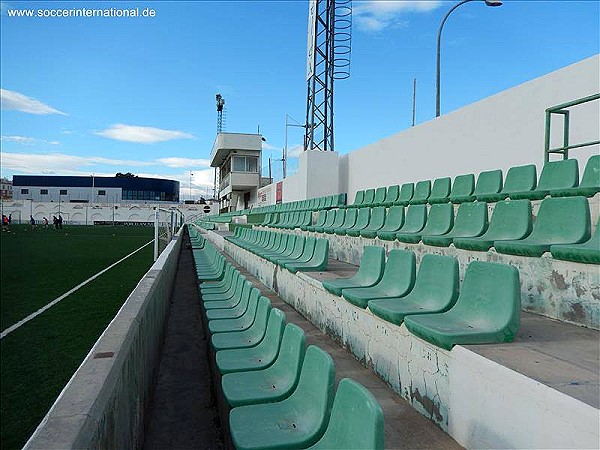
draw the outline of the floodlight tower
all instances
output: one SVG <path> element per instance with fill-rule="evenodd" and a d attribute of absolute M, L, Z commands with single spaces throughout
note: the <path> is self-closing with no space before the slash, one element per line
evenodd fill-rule
<path fill-rule="evenodd" d="M 217 93 L 215 99 L 216 97 L 217 121 L 217 128 L 216 126 L 217 135 L 223 131 L 224 125 L 224 110 L 225 100 L 220 93 Z M 215 167 L 214 174 L 213 199 L 217 199 L 217 182 L 218 178 L 217 167 Z"/>
<path fill-rule="evenodd" d="M 304 144 L 304 150 L 311 150 L 334 151 L 333 115 L 333 93 L 334 79 L 344 79 L 349 77 L 351 45 L 352 7 L 352 0 L 309 0 L 309 13 L 307 59 L 307 105 Z"/>

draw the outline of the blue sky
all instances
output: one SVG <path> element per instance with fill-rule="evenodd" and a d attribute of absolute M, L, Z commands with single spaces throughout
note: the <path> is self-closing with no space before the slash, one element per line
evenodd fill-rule
<path fill-rule="evenodd" d="M 308 1 L 240 1 L 35 2 L 27 1 L 1 2 L 1 81 L 2 95 L 1 128 L 2 176 L 28 173 L 113 175 L 121 171 L 181 180 L 183 199 L 188 196 L 191 170 L 193 194 L 200 195 L 212 188 L 212 173 L 208 166 L 216 125 L 215 93 L 220 92 L 226 100 L 226 132 L 256 132 L 258 126 L 266 139 L 263 166 L 269 156 L 280 158 L 285 136 L 285 114 L 304 122 L 306 98 L 305 72 Z M 442 114 L 598 53 L 599 49 L 599 1 L 528 1 L 506 0 L 501 8 L 486 7 L 483 1 L 474 1 L 456 9 L 444 27 L 442 50 Z M 351 77 L 335 83 L 335 144 L 340 153 L 351 151 L 411 126 L 412 78 L 417 78 L 417 124 L 434 118 L 435 40 L 440 20 L 455 2 L 433 1 L 354 1 Z M 156 17 L 118 18 L 71 18 L 9 17 L 9 10 L 75 8 L 153 8 Z M 289 148 L 302 143 L 302 128 L 289 128 Z M 273 162 L 274 172 L 280 172 L 280 162 Z"/>

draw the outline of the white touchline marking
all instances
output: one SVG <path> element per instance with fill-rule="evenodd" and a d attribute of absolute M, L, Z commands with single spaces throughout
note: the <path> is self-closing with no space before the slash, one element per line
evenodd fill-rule
<path fill-rule="evenodd" d="M 68 296 L 106 272 L 120 263 L 152 243 L 153 243 L 154 239 L 152 240 L 132 252 L 121 259 L 102 270 L 52 301 L 33 313 L 4 330 L 0 334 L 0 339 L 3 339 L 7 335 L 16 330 L 26 323 L 30 321 Z"/>

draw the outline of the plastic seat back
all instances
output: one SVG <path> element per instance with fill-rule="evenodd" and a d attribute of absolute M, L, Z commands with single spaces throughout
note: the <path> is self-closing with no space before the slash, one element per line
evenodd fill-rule
<path fill-rule="evenodd" d="M 326 219 L 323 225 L 323 227 L 327 227 L 325 228 L 331 227 L 334 222 L 336 215 L 336 211 L 338 211 L 339 210 L 331 209 L 329 210 L 328 210 L 326 215 Z"/>
<path fill-rule="evenodd" d="M 398 199 L 400 193 L 400 189 L 399 185 L 393 185 L 388 187 L 385 198 L 382 203 L 383 205 L 390 206 L 394 204 Z"/>
<path fill-rule="evenodd" d="M 421 261 L 413 289 L 410 294 L 425 307 L 432 310 L 446 310 L 452 307 L 458 298 L 459 290 L 459 268 L 458 261 L 454 257 L 429 254 L 425 254 Z"/>
<path fill-rule="evenodd" d="M 316 243 L 317 239 L 313 237 L 309 237 L 307 238 L 306 238 L 302 254 L 298 259 L 297 257 L 297 262 L 305 262 L 309 261 L 312 257 L 315 250 Z"/>
<path fill-rule="evenodd" d="M 478 236 L 484 233 L 488 226 L 487 203 L 483 202 L 477 202 L 473 203 L 462 203 L 458 209 L 451 234 L 458 236 Z"/>
<path fill-rule="evenodd" d="M 327 211 L 323 210 L 322 209 L 319 213 L 318 217 L 314 226 L 324 226 L 327 216 Z"/>
<path fill-rule="evenodd" d="M 375 246 L 365 246 L 363 252 L 360 262 L 360 265 L 357 273 L 351 279 L 360 285 L 369 286 L 376 284 L 382 277 L 385 265 L 385 250 L 383 247 Z"/>
<path fill-rule="evenodd" d="M 554 244 L 569 243 L 580 243 L 589 239 L 591 233 L 590 214 L 588 200 L 584 197 L 567 197 L 563 198 L 550 198 L 544 199 L 541 203 L 533 230 L 528 240 Z"/>
<path fill-rule="evenodd" d="M 484 329 L 501 329 L 508 328 L 508 334 L 502 337 L 501 342 L 511 341 L 519 328 L 520 318 L 521 294 L 518 269 L 512 265 L 475 261 L 470 263 L 466 271 L 459 296 L 455 305 L 451 310 L 455 317 L 460 317 L 462 321 Z"/>
<path fill-rule="evenodd" d="M 418 232 L 422 230 L 427 220 L 427 209 L 426 205 L 422 204 L 420 205 L 410 205 L 407 210 L 404 225 L 400 228 L 399 232 L 408 232 L 406 233 Z"/>
<path fill-rule="evenodd" d="M 369 207 L 362 207 L 364 208 L 359 208 L 356 220 L 353 226 L 352 225 L 352 229 L 359 229 L 357 230 L 364 229 L 369 223 L 369 222 L 371 215 L 371 208 Z"/>
<path fill-rule="evenodd" d="M 381 187 L 376 189 L 373 202 L 371 203 L 374 205 L 379 205 L 383 204 L 386 198 L 386 191 L 387 191 L 386 187 Z"/>
<path fill-rule="evenodd" d="M 407 205 L 412 198 L 414 194 L 414 190 L 415 188 L 413 183 L 406 183 L 401 186 L 399 195 L 397 200 L 395 204 Z"/>
<path fill-rule="evenodd" d="M 449 203 L 442 204 L 436 204 L 431 206 L 425 226 L 420 233 L 423 235 L 431 235 L 433 236 L 447 233 L 452 228 L 454 221 L 454 212 L 453 205 Z M 403 228 L 402 232 L 404 232 Z"/>
<path fill-rule="evenodd" d="M 448 196 L 450 195 L 451 187 L 451 181 L 450 177 L 446 177 L 435 179 L 434 181 L 428 201 L 430 204 L 437 203 L 444 203 L 448 201 Z"/>
<path fill-rule="evenodd" d="M 329 228 L 340 228 L 344 222 L 346 215 L 346 210 L 344 209 L 338 209 L 336 210 L 335 211 L 335 215 L 334 220 L 332 224 Z M 352 210 L 347 210 L 350 211 Z"/>
<path fill-rule="evenodd" d="M 362 205 L 364 201 L 365 191 L 363 190 L 361 190 L 356 192 L 354 201 L 352 205 L 350 205 L 356 207 Z"/>
<path fill-rule="evenodd" d="M 303 253 L 306 238 L 303 236 L 297 236 L 293 249 L 290 255 L 289 254 L 289 259 L 298 259 Z"/>
<path fill-rule="evenodd" d="M 504 194 L 508 194 L 533 190 L 536 186 L 537 182 L 536 175 L 536 166 L 532 164 L 522 166 L 512 167 L 508 170 L 503 188 L 501 192 Z"/>
<path fill-rule="evenodd" d="M 384 224 L 386 217 L 386 208 L 382 206 L 371 208 L 368 224 L 364 229 L 367 230 L 377 230 L 381 229 Z M 401 208 L 403 212 L 403 207 L 398 207 Z"/>
<path fill-rule="evenodd" d="M 600 189 L 600 155 L 595 155 L 590 157 L 586 165 L 584 173 L 581 180 L 580 187 Z"/>
<path fill-rule="evenodd" d="M 567 159 L 565 160 L 549 162 L 544 164 L 536 190 L 540 190 L 540 191 L 575 187 L 578 183 L 579 179 L 578 162 L 576 159 Z"/>
<path fill-rule="evenodd" d="M 346 450 L 361 449 L 384 450 L 384 421 L 383 412 L 377 401 L 367 389 L 352 379 L 345 378 L 340 381 L 334 400 L 328 427 L 324 435 L 311 449 L 335 449 Z"/>
<path fill-rule="evenodd" d="M 380 231 L 396 231 L 400 229 L 403 225 L 405 220 L 404 207 L 402 206 L 393 206 L 388 209 L 384 224 Z"/>
<path fill-rule="evenodd" d="M 303 329 L 292 323 L 288 323 L 285 327 L 278 356 L 276 360 L 270 368 L 266 369 L 278 378 L 279 382 L 287 386 L 278 386 L 278 389 L 288 392 L 294 388 L 298 381 L 305 354 L 306 337 Z"/>
<path fill-rule="evenodd" d="M 478 196 L 478 195 L 495 194 L 499 192 L 502 188 L 502 184 L 503 178 L 502 172 L 499 168 L 498 170 L 486 171 L 479 174 L 473 195 Z"/>
<path fill-rule="evenodd" d="M 386 292 L 386 296 L 400 296 L 404 295 L 412 289 L 415 280 L 416 266 L 416 261 L 415 254 L 411 251 L 396 249 L 392 249 L 388 256 L 382 278 L 377 285 L 377 288 L 381 289 Z"/>
<path fill-rule="evenodd" d="M 473 174 L 466 174 L 455 177 L 451 192 L 449 198 L 451 202 L 456 203 L 457 199 L 468 197 L 472 195 L 474 191 L 475 180 Z"/>
<path fill-rule="evenodd" d="M 424 180 L 426 181 L 421 181 L 417 183 L 414 190 L 414 194 L 412 198 L 409 202 L 409 204 L 426 204 L 431 192 L 431 180 Z"/>
<path fill-rule="evenodd" d="M 300 412 L 303 419 L 319 425 L 315 437 L 308 445 L 312 444 L 323 435 L 328 424 L 332 406 L 334 394 L 335 370 L 334 362 L 330 355 L 316 346 L 312 345 L 307 348 L 296 390 L 289 398 L 285 400 L 286 404 Z"/>
<path fill-rule="evenodd" d="M 513 200 L 511 201 L 505 201 L 496 203 L 490 221 L 489 227 L 484 236 L 488 235 L 493 236 L 493 240 L 512 239 L 521 239 L 529 235 L 532 229 L 532 209 L 530 200 Z"/>
<path fill-rule="evenodd" d="M 365 189 L 364 197 L 362 205 L 368 206 L 373 204 L 375 197 L 375 190 L 373 189 L 367 189 L 366 191 Z"/>
<path fill-rule="evenodd" d="M 359 208 L 354 208 L 345 211 L 345 215 L 343 223 L 338 227 L 337 228 L 345 229 L 349 229 L 350 228 L 355 224 L 357 217 L 357 209 Z"/>

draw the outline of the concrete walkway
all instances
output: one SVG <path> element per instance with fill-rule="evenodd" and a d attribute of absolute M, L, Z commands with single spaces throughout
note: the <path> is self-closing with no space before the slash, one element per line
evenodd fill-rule
<path fill-rule="evenodd" d="M 189 245 L 189 240 L 186 235 L 181 251 L 164 342 L 162 350 L 157 383 L 146 427 L 144 449 L 223 449 L 217 411 L 212 392 L 212 383 L 208 363 L 207 346 L 201 318 L 194 263 Z"/>

